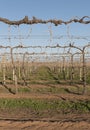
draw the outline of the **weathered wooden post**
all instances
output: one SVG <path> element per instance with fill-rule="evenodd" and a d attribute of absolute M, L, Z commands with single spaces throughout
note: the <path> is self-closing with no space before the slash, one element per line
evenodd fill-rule
<path fill-rule="evenodd" d="M 6 82 L 6 69 L 5 62 L 6 58 L 5 60 L 5 56 L 4 54 L 2 58 L 3 68 L 3 82 L 4 86 Z"/>
<path fill-rule="evenodd" d="M 11 47 L 10 49 L 11 59 L 13 71 L 13 79 L 16 91 L 17 94 L 18 92 L 17 79 L 17 75 L 16 75 L 14 62 L 13 57 L 13 49 L 15 49 Z"/>

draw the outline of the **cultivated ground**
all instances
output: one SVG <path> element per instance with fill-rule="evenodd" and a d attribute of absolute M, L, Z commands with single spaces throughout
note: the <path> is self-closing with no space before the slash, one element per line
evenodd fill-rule
<path fill-rule="evenodd" d="M 90 130 L 90 106 L 88 106 L 88 113 L 87 111 L 81 112 L 67 110 L 67 109 L 62 112 L 55 108 L 56 109 L 47 109 L 41 108 L 43 109 L 39 111 L 39 109 L 38 108 L 34 110 L 29 107 L 2 107 L 1 105 L 0 110 L 0 130 L 76 130 L 74 129 L 81 130 Z M 14 95 L 8 92 L 8 90 L 2 86 L 0 86 L 0 100 L 4 99 L 11 100 L 16 99 L 18 100 L 19 98 L 19 101 L 23 99 L 29 99 L 34 101 L 38 100 L 39 101 L 47 101 L 51 103 L 52 102 L 55 100 L 68 102 L 69 101 L 71 102 L 88 101 L 86 102 L 90 101 L 90 91 L 87 92 L 87 94 L 83 95 L 76 93 L 78 92 L 76 88 L 69 86 L 51 85 L 43 85 L 41 84 L 37 85 L 33 84 L 26 88 L 25 90 L 24 87 L 19 87 L 18 91 L 19 90 L 18 94 Z M 8 101 L 4 101 L 3 105 L 7 104 Z M 66 114 L 65 112 L 66 110 Z"/>

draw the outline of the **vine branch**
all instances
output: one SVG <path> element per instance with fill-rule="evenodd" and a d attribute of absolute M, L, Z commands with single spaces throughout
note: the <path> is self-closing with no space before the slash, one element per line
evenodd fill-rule
<path fill-rule="evenodd" d="M 64 21 L 61 19 L 58 20 L 54 19 L 45 20 L 39 19 L 33 16 L 32 19 L 29 19 L 28 16 L 26 16 L 22 19 L 17 21 L 12 21 L 8 19 L 0 17 L 0 22 L 2 22 L 9 25 L 14 25 L 27 24 L 39 24 L 37 23 L 43 24 L 52 23 L 56 26 L 63 24 L 67 25 L 68 24 L 72 23 L 73 21 L 75 23 L 88 24 L 90 23 L 90 20 L 85 20 L 85 18 L 90 19 L 90 17 L 88 16 L 83 16 L 83 17 L 79 19 L 77 18 L 71 19 L 68 21 Z"/>

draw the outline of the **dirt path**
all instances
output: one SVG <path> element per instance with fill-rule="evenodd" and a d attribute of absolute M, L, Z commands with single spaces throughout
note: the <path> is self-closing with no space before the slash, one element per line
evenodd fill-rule
<path fill-rule="evenodd" d="M 4 120 L 0 121 L 0 130 L 90 130 L 90 122 L 83 121 L 77 122 L 79 121 L 75 122 L 69 122 L 71 121 L 67 122 L 51 122 L 45 121 L 47 122 L 41 121 L 2 121 Z"/>
<path fill-rule="evenodd" d="M 31 84 L 29 89 L 30 89 L 34 92 L 26 93 L 21 93 L 19 92 L 18 94 L 14 94 L 10 93 L 2 86 L 0 86 L 1 90 L 5 89 L 6 92 L 0 92 L 0 98 L 25 98 L 40 99 L 61 99 L 65 100 L 63 99 L 68 100 L 90 100 L 90 94 L 86 95 L 79 95 L 81 94 L 77 95 L 79 94 L 69 93 L 59 93 L 45 92 L 46 91 L 41 92 L 41 93 L 37 91 L 35 93 L 33 90 L 39 89 L 39 90 L 43 88 L 47 90 L 47 88 L 52 87 L 50 86 L 54 87 L 53 86 L 56 88 L 60 88 L 60 86 L 58 85 L 54 86 L 56 85 L 49 85 L 51 86 L 45 85 L 38 84 L 40 85 L 36 84 Z M 66 87 L 66 89 L 72 87 L 70 86 L 63 86 L 64 90 Z M 11 88 L 15 87 L 16 86 L 11 86 Z M 18 87 L 20 87 L 19 85 Z"/>
<path fill-rule="evenodd" d="M 51 93 L 45 94 L 46 93 L 42 94 L 37 94 L 33 93 L 27 94 L 19 94 L 21 93 L 14 95 L 9 93 L 7 94 L 0 94 L 0 98 L 25 98 L 38 99 L 57 99 L 70 100 L 89 100 L 90 98 L 89 94 L 88 96 L 86 95 L 82 95 L 68 94 L 49 94 Z"/>
<path fill-rule="evenodd" d="M 61 115 L 60 119 L 59 117 L 58 119 L 53 117 L 54 118 L 41 118 L 43 119 L 35 118 L 26 119 L 24 118 L 1 118 L 0 121 L 0 130 L 90 130 L 90 116 L 89 114 L 85 114 L 79 115 L 72 114 L 68 115 Z"/>

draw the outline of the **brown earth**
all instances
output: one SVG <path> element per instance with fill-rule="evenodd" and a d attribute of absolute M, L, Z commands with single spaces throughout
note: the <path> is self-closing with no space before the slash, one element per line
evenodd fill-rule
<path fill-rule="evenodd" d="M 45 113 L 43 117 L 38 116 L 38 114 L 35 115 L 35 113 L 28 111 L 30 110 L 22 109 L 14 110 L 14 113 L 13 110 L 6 110 L 2 109 L 0 112 L 0 130 L 90 130 L 90 113 L 86 114 L 81 114 L 83 113 L 77 114 L 72 113 L 70 114 L 65 115 L 63 114 L 58 114 L 47 111 Z M 1 93 L 0 96 L 0 98 L 23 98 L 40 99 L 55 99 L 72 100 L 90 100 L 90 95 L 78 95 L 71 93 L 64 94 L 64 93 L 59 94 L 55 93 L 32 93 L 28 94 L 20 93 L 15 95 L 8 93 Z M 46 86 L 38 85 L 32 85 L 31 88 L 35 87 L 38 88 L 44 87 Z"/>
<path fill-rule="evenodd" d="M 90 114 L 89 116 L 87 115 L 70 115 L 65 117 L 64 118 L 62 114 L 62 118 L 57 120 L 58 119 L 47 119 L 49 118 L 45 119 L 26 119 L 28 120 L 20 119 L 22 120 L 18 119 L 4 119 L 0 120 L 0 130 L 77 130 L 75 129 L 80 130 L 90 130 Z"/>
<path fill-rule="evenodd" d="M 0 130 L 90 130 L 90 123 L 85 121 L 75 122 L 49 122 L 47 121 L 48 122 L 38 121 L 32 121 L 34 122 L 30 121 L 22 121 L 24 122 L 16 121 L 0 121 Z"/>

